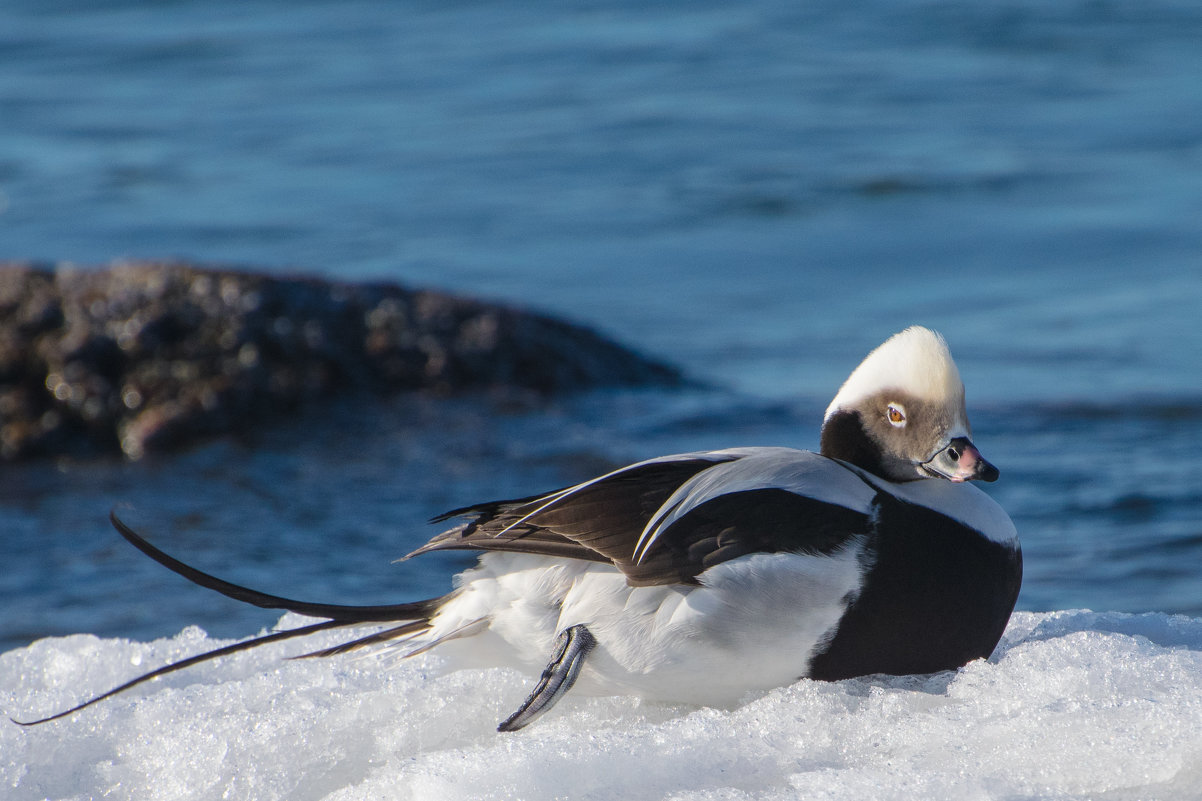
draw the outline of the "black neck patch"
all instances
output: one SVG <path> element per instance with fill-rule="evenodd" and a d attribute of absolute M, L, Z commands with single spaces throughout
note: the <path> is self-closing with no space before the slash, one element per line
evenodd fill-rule
<path fill-rule="evenodd" d="M 831 415 L 824 423 L 821 432 L 820 451 L 823 456 L 848 462 L 877 476 L 886 477 L 879 447 L 871 441 L 863 427 L 860 412 L 840 410 Z"/>

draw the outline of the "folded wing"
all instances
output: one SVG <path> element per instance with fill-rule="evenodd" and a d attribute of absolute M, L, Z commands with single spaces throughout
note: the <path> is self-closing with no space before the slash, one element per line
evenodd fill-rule
<path fill-rule="evenodd" d="M 875 490 L 839 464 L 812 453 L 778 448 L 752 448 L 671 456 L 639 463 L 593 480 L 545 495 L 462 508 L 436 518 L 436 522 L 464 516 L 468 521 L 438 536 L 408 557 L 435 550 L 466 550 L 522 552 L 611 563 L 622 570 L 631 586 L 698 583 L 701 572 L 718 563 L 756 552 L 829 553 L 867 529 Z"/>

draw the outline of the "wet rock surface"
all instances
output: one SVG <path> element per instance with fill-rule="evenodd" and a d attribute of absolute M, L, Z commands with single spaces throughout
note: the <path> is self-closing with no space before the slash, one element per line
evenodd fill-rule
<path fill-rule="evenodd" d="M 7 460 L 59 455 L 83 455 L 122 452 L 130 458 L 181 447 L 211 436 L 248 430 L 317 400 L 356 393 L 508 391 L 555 393 L 607 386 L 679 383 L 679 373 L 581 327 L 538 314 L 443 293 L 380 283 L 345 283 L 306 278 L 285 278 L 177 263 L 124 263 L 96 269 L 0 262 L 0 458 Z"/>

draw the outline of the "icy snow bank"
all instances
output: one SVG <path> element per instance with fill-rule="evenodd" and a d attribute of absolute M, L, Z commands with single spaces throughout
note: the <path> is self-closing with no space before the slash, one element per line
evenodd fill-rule
<path fill-rule="evenodd" d="M 1202 620 L 1156 614 L 1134 616 L 1076 611 L 1045 614 L 1017 613 L 994 658 L 952 674 L 825 683 L 802 681 L 728 710 L 652 704 L 629 698 L 568 698 L 543 720 L 519 734 L 497 735 L 493 727 L 523 700 L 531 679 L 505 669 L 441 674 L 435 656 L 387 667 L 378 658 L 282 661 L 287 646 L 261 649 L 166 677 L 63 720 L 30 729 L 0 725 L 0 797 L 15 799 L 338 799 L 713 799 L 967 799 L 1013 797 L 1066 798 L 1198 798 L 1202 784 Z M 83 636 L 49 639 L 0 655 L 0 708 L 17 719 L 55 712 L 151 667 L 222 643 L 191 627 L 172 639 L 140 643 Z"/>

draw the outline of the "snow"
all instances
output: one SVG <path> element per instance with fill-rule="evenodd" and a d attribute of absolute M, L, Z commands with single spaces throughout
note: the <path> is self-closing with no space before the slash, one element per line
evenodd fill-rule
<path fill-rule="evenodd" d="M 524 699 L 533 679 L 508 669 L 444 672 L 435 653 L 399 663 L 382 656 L 285 661 L 298 645 L 267 646 L 163 677 L 66 718 L 32 728 L 0 724 L 0 797 L 7 799 L 328 799 L 332 801 L 379 799 L 798 799 L 1177 799 L 1202 797 L 1202 620 L 1178 616 L 1069 611 L 1017 614 L 993 657 L 952 673 L 920 677 L 876 677 L 833 683 L 801 681 L 724 709 L 655 704 L 628 697 L 568 697 L 539 722 L 516 734 L 497 734 L 494 727 Z M 159 664 L 227 643 L 191 626 L 172 638 L 145 643 L 83 635 L 45 639 L 0 655 L 0 710 L 18 719 L 54 713 Z M 309 641 L 315 645 L 336 639 L 324 634 Z M 306 622 L 290 614 L 280 625 Z"/>

